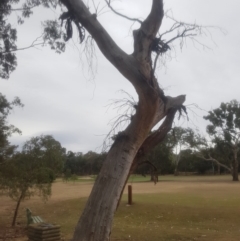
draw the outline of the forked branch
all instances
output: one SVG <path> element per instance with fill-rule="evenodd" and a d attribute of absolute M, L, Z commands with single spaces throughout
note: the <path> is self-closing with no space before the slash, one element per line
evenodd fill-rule
<path fill-rule="evenodd" d="M 12 48 L 12 49 L 1 52 L 0 53 L 3 54 L 7 54 L 12 52 L 21 51 L 19 50 L 24 50 L 35 47 L 41 45 L 42 47 L 45 43 L 45 41 L 41 42 L 36 42 L 40 40 L 38 39 L 41 39 L 43 35 L 41 35 L 41 36 L 35 39 L 29 46 L 20 48 Z"/>
<path fill-rule="evenodd" d="M 172 25 L 169 30 L 167 30 L 159 35 L 159 37 L 155 40 L 159 42 L 158 43 L 159 48 L 155 48 L 153 51 L 157 52 L 156 53 L 153 63 L 153 74 L 155 73 L 157 65 L 157 62 L 160 56 L 164 54 L 169 50 L 173 49 L 174 48 L 173 44 L 176 40 L 180 40 L 180 48 L 182 48 L 187 39 L 188 39 L 192 40 L 193 44 L 199 45 L 204 48 L 206 49 L 210 49 L 210 47 L 208 46 L 196 39 L 196 37 L 200 36 L 204 36 L 211 35 L 209 29 L 217 29 L 224 33 L 224 30 L 218 27 L 212 26 L 204 26 L 196 24 L 197 23 L 191 24 L 177 20 L 171 16 L 170 16 L 167 11 L 165 14 L 165 18 L 169 19 L 173 22 Z"/>
<path fill-rule="evenodd" d="M 200 154 L 197 154 L 197 158 L 198 157 L 203 160 L 213 162 L 222 167 L 226 169 L 231 173 L 232 172 L 231 168 L 230 168 L 226 165 L 223 164 L 216 159 L 212 157 L 211 156 L 210 154 L 208 158 L 207 158 L 204 156 Z"/>

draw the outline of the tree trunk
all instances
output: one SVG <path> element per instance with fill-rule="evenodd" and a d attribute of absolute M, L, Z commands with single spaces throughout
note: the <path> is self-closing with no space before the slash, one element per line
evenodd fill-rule
<path fill-rule="evenodd" d="M 212 163 L 212 170 L 214 176 L 215 174 L 215 169 L 213 161 Z"/>
<path fill-rule="evenodd" d="M 238 174 L 238 164 L 239 166 L 238 161 L 237 155 L 238 149 L 236 148 L 235 147 L 233 151 L 234 157 L 232 167 L 232 173 L 233 181 L 239 181 Z"/>
<path fill-rule="evenodd" d="M 110 150 L 101 170 L 97 178 L 94 186 L 85 208 L 75 230 L 73 241 L 79 240 L 84 241 L 96 240 L 103 241 L 109 240 L 112 224 L 114 214 L 123 189 L 125 185 L 134 158 L 143 141 L 140 130 L 132 125 L 131 124 L 129 129 L 135 129 L 135 135 L 126 134 L 119 137 L 118 138 Z"/>
<path fill-rule="evenodd" d="M 150 181 L 155 183 L 155 185 L 158 181 L 158 173 L 156 172 L 151 172 L 150 177 L 151 175 Z"/>
<path fill-rule="evenodd" d="M 24 189 L 21 193 L 21 194 L 17 202 L 17 203 L 14 214 L 12 223 L 12 227 L 16 226 L 15 225 L 18 212 L 20 204 L 25 194 L 25 190 Z"/>
<path fill-rule="evenodd" d="M 163 5 L 162 0 L 152 0 L 152 6 L 151 11 L 147 18 L 142 22 L 139 29 L 133 31 L 134 45 L 134 49 L 133 54 L 129 55 L 119 48 L 97 19 L 97 15 L 91 13 L 82 0 L 61 0 L 68 9 L 75 16 L 75 21 L 79 21 L 94 39 L 100 50 L 103 54 L 118 70 L 134 87 L 139 97 L 139 101 L 136 110 L 136 114 L 132 116 L 130 124 L 126 129 L 118 134 L 113 145 L 109 151 L 105 161 L 95 183 L 87 203 L 74 232 L 73 241 L 108 241 L 111 233 L 113 217 L 131 169 L 134 165 L 134 160 L 138 160 L 138 157 L 144 155 L 145 151 L 149 149 L 161 139 L 166 131 L 161 128 L 149 136 L 150 132 L 155 125 L 165 117 L 169 118 L 173 118 L 178 108 L 180 108 L 185 100 L 185 96 L 181 96 L 174 98 L 165 96 L 158 84 L 157 80 L 154 75 L 154 70 L 152 62 L 152 46 L 161 25 L 163 14 Z"/>
<path fill-rule="evenodd" d="M 150 181 L 153 182 L 154 182 L 155 179 L 154 174 L 155 173 L 151 173 L 150 176 Z"/>
<path fill-rule="evenodd" d="M 154 105 L 152 102 L 152 105 L 145 108 L 138 108 L 138 110 L 127 129 L 119 134 L 109 152 L 95 183 L 87 203 L 74 232 L 73 241 L 108 241 L 111 233 L 113 217 L 129 175 L 133 162 L 137 156 L 142 156 L 144 151 L 144 140 L 146 140 L 154 122 L 155 116 L 154 111 L 150 111 Z M 156 101 L 155 105 L 158 110 L 160 109 L 158 105 L 159 101 Z M 146 150 L 150 148 L 150 146 L 146 144 Z M 150 141 L 156 138 L 155 135 L 154 138 L 149 138 Z M 164 113 L 164 108 L 162 108 L 162 113 Z"/>
<path fill-rule="evenodd" d="M 218 175 L 221 175 L 221 168 L 219 164 L 217 164 L 218 171 Z"/>
<path fill-rule="evenodd" d="M 181 155 L 181 144 L 180 147 L 180 151 L 179 152 L 176 156 L 175 165 L 174 176 L 178 176 L 179 174 L 178 170 L 178 166 L 180 161 Z"/>

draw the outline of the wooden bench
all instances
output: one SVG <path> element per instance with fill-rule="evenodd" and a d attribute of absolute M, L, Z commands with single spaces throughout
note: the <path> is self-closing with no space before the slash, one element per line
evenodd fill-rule
<path fill-rule="evenodd" d="M 38 223 L 42 223 L 44 222 L 40 216 L 33 216 L 31 210 L 28 208 L 26 208 L 27 223 L 27 225 Z"/>

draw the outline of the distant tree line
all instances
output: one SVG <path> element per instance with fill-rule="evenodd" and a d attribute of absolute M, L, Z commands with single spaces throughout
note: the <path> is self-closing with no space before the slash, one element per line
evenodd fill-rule
<path fill-rule="evenodd" d="M 65 156 L 63 171 L 64 174 L 69 173 L 72 175 L 97 175 L 99 172 L 101 168 L 103 162 L 106 156 L 106 153 L 97 154 L 96 152 L 90 151 L 85 154 L 83 154 L 80 152 L 75 153 L 71 151 L 68 151 Z"/>
<path fill-rule="evenodd" d="M 51 194 L 51 185 L 57 177 L 61 177 L 65 180 L 76 180 L 79 175 L 95 176 L 99 173 L 107 154 L 90 151 L 85 154 L 78 152 L 66 151 L 56 139 L 50 135 L 44 135 L 33 137 L 26 141 L 21 150 L 16 146 L 11 144 L 8 139 L 13 133 L 22 133 L 18 128 L 8 123 L 7 118 L 14 107 L 24 107 L 19 98 L 15 98 L 12 102 L 8 101 L 5 96 L 0 93 L 0 190 L 7 194 L 17 202 L 12 224 L 14 226 L 21 201 L 34 195 L 40 195 L 45 201 Z M 240 146 L 240 103 L 234 100 L 227 103 L 222 103 L 219 108 L 209 111 L 207 116 L 203 117 L 211 123 L 207 127 L 208 136 L 204 137 L 197 131 L 190 128 L 174 127 L 167 135 L 164 142 L 158 145 L 151 151 L 142 157 L 142 161 L 135 170 L 135 173 L 143 175 L 150 175 L 153 182 L 160 175 L 172 174 L 176 175 L 183 174 L 215 174 L 228 173 L 232 174 L 233 181 L 238 181 L 238 174 L 240 170 L 239 162 L 240 158 L 238 154 Z"/>
<path fill-rule="evenodd" d="M 168 134 L 164 143 L 162 143 L 158 146 L 145 157 L 146 161 L 145 162 L 146 164 L 138 169 L 141 173 L 145 172 L 150 173 L 157 172 L 157 174 L 168 174 L 173 173 L 177 175 L 181 172 L 186 174 L 189 173 L 203 174 L 208 173 L 216 174 L 227 173 L 231 173 L 233 181 L 239 181 L 238 175 L 240 171 L 240 167 L 239 163 L 240 159 L 239 155 L 240 145 L 240 104 L 237 100 L 233 100 L 226 103 L 221 103 L 220 107 L 208 112 L 208 114 L 203 118 L 211 123 L 205 128 L 208 135 L 204 136 L 197 131 L 190 128 L 174 127 Z"/>

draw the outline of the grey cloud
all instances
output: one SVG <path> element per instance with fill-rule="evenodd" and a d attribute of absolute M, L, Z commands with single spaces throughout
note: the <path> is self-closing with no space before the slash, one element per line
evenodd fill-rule
<path fill-rule="evenodd" d="M 51 134 L 69 150 L 86 152 L 88 150 L 97 150 L 110 128 L 107 124 L 116 114 L 116 110 L 106 110 L 110 99 L 124 98 L 117 90 L 123 89 L 136 97 L 134 89 L 128 82 L 102 55 L 97 49 L 96 55 L 98 67 L 95 80 L 89 80 L 88 66 L 84 57 L 80 61 L 79 54 L 82 50 L 77 41 L 70 41 L 66 53 L 58 56 L 47 48 L 34 49 L 18 52 L 18 68 L 8 81 L 0 80 L 0 91 L 10 99 L 18 95 L 26 106 L 22 109 L 16 109 L 9 118 L 9 122 L 19 127 L 23 132 L 23 136 L 15 136 L 11 139 L 14 144 L 21 144 L 29 137 L 41 134 Z M 198 0 L 194 1 L 190 0 L 183 1 L 175 0 L 165 1 L 165 9 L 172 8 L 175 17 L 183 21 L 192 22 L 207 25 L 215 25 L 225 28 L 228 32 L 227 36 L 213 29 L 212 36 L 217 45 L 209 39 L 204 40 L 213 50 L 203 51 L 201 47 L 195 48 L 189 40 L 182 51 L 177 50 L 176 57 L 167 63 L 167 67 L 160 68 L 157 72 L 160 85 L 167 90 L 165 94 L 175 96 L 182 94 L 187 94 L 186 106 L 194 102 L 206 111 L 219 106 L 220 102 L 225 102 L 235 98 L 239 100 L 240 52 L 239 44 L 240 32 L 236 29 L 240 19 L 239 11 L 240 7 L 240 1 L 213 0 L 206 2 Z M 133 45 L 131 23 L 107 12 L 98 18 L 126 52 L 132 53 Z M 19 34 L 20 46 L 27 46 L 35 37 L 39 36 L 41 32 L 39 20 L 43 19 L 43 9 L 39 9 L 31 22 L 27 20 L 27 25 L 22 25 Z M 119 1 L 123 13 L 126 6 L 135 6 L 133 13 L 135 17 L 146 17 L 150 8 L 149 1 L 141 0 L 128 0 L 127 3 Z M 203 132 L 207 123 L 201 118 L 206 112 L 194 108 L 194 112 L 189 111 L 191 122 L 175 120 L 176 125 L 182 124 L 193 127 L 198 126 Z M 58 14 L 46 13 L 49 17 L 56 18 Z M 168 23 L 165 19 L 163 25 Z M 132 12 L 126 12 L 129 16 Z M 130 11 L 131 7 L 125 11 Z M 137 27 L 136 23 L 133 28 Z"/>

